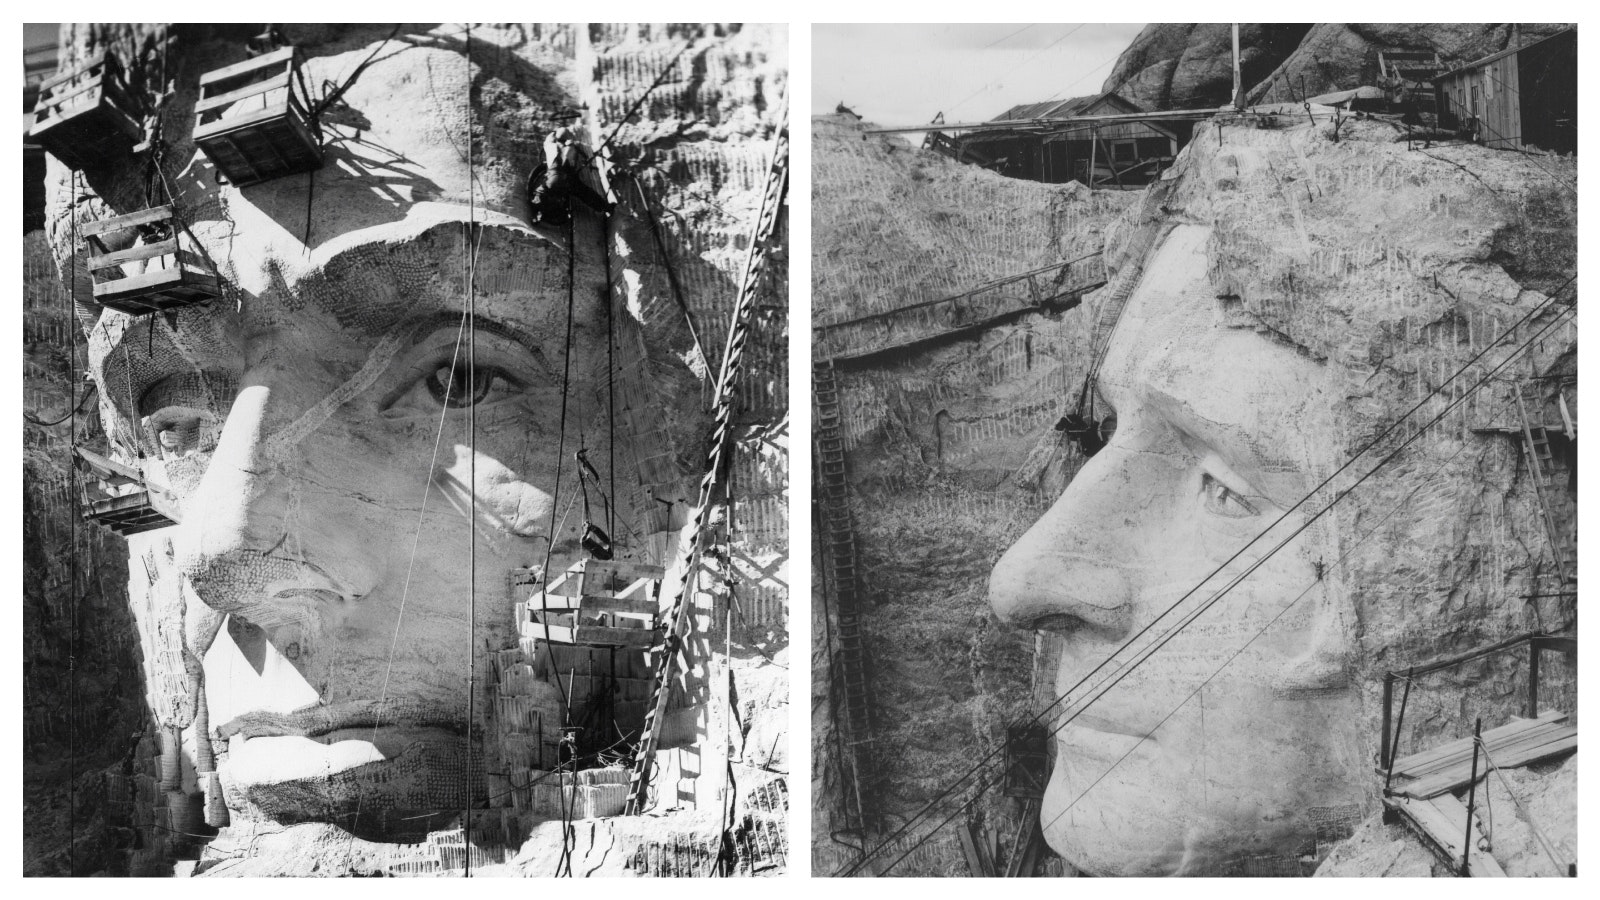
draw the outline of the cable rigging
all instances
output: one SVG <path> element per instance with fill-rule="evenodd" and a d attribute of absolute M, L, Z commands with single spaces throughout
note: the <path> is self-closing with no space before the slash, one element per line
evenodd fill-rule
<path fill-rule="evenodd" d="M 1317 496 L 1336 478 L 1356 463 L 1368 452 L 1377 446 L 1433 398 L 1440 395 L 1443 390 L 1458 379 L 1475 363 L 1509 336 L 1515 333 L 1521 326 L 1549 308 L 1556 302 L 1557 296 L 1575 281 L 1575 274 L 1556 289 L 1544 300 L 1484 347 L 1448 378 L 1418 401 L 1407 411 L 1371 440 L 1360 450 L 1301 499 L 1286 510 L 1276 519 L 1193 587 L 1122 644 L 1071 687 L 1043 710 L 1033 716 L 1024 724 L 1037 725 L 1048 716 L 1053 715 L 1055 708 L 1066 700 L 1109 665 L 1124 651 L 1133 646 L 1136 642 L 1241 556 L 1303 505 Z M 978 772 L 1004 749 L 996 748 L 988 753 L 915 814 L 907 823 L 855 862 L 843 875 L 847 877 L 861 871 L 870 860 L 880 853 L 922 819 L 936 806 L 941 803 L 964 782 Z M 1507 361 L 1503 362 L 1482 379 L 1470 390 L 1464 393 L 1462 397 L 1447 406 L 1445 412 L 1451 410 L 1484 383 L 1531 343 L 1532 338 L 1508 357 Z M 1165 636 L 1165 641 L 1160 635 L 1156 640 L 1161 642 L 1152 649 L 1151 653 L 1172 636 L 1185 624 L 1220 599 L 1221 594 L 1213 596 L 1208 603 Z M 1321 515 L 1346 496 L 1355 485 L 1338 492 L 1330 503 L 1317 516 Z M 1541 336 L 1559 321 L 1559 315 L 1574 308 L 1570 303 L 1555 319 L 1535 336 Z M 1279 544 L 1245 573 L 1246 576 L 1285 544 Z M 1385 463 L 1394 458 L 1395 454 L 1391 454 L 1355 483 L 1363 481 Z M 1083 710 L 1079 709 L 1052 731 L 1057 731 Z M 1424 431 L 1420 430 L 1401 445 L 1401 450 Z M 1231 584 L 1221 590 L 1225 592 L 1245 576 L 1241 575 Z M 1091 693 L 1107 682 L 1103 681 L 1093 687 Z M 1443 412 L 1432 421 L 1437 421 L 1444 416 Z M 1130 664 L 1121 663 L 1118 671 Z M 1300 531 L 1309 526 L 1309 522 L 1301 527 Z M 1113 681 L 1105 690 L 1115 685 Z M 1098 698 L 1097 694 L 1088 704 Z M 1284 543 L 1296 536 L 1292 535 Z M 1131 664 L 1137 666 L 1138 661 Z"/>

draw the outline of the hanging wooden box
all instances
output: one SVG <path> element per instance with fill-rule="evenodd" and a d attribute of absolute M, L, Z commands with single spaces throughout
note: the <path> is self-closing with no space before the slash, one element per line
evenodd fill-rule
<path fill-rule="evenodd" d="M 179 226 L 170 206 L 164 206 L 86 224 L 80 230 L 90 247 L 89 269 L 97 302 L 133 316 L 203 303 L 222 295 L 216 276 L 205 266 L 203 258 L 193 249 L 192 240 Z"/>
<path fill-rule="evenodd" d="M 200 80 L 200 98 L 196 105 L 195 142 L 229 180 L 240 187 L 321 167 L 321 148 L 308 119 L 307 104 L 295 78 L 300 60 L 291 46 L 272 53 L 205 74 Z"/>
<path fill-rule="evenodd" d="M 144 136 L 117 57 L 102 51 L 73 71 L 56 76 L 42 83 L 34 111 L 29 136 L 69 167 L 78 170 L 99 167 L 125 160 Z"/>
<path fill-rule="evenodd" d="M 97 523 L 120 535 L 126 536 L 175 525 L 179 520 L 177 499 L 171 492 L 158 486 L 147 484 L 137 470 L 83 448 L 76 448 L 75 452 L 85 462 L 93 475 L 82 483 L 83 518 Z"/>
<path fill-rule="evenodd" d="M 523 610 L 520 627 L 523 636 L 552 642 L 604 646 L 652 647 L 656 643 L 661 581 L 665 574 L 663 568 L 620 561 L 584 559 L 550 582 L 542 592 L 520 605 Z"/>

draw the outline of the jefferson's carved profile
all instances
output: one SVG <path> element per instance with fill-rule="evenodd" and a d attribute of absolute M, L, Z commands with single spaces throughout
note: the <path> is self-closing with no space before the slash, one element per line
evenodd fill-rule
<path fill-rule="evenodd" d="M 1518 282 L 1475 249 L 1496 240 L 1519 247 L 1512 195 L 1534 198 L 1547 230 L 1575 215 L 1562 189 L 1472 160 L 1502 180 L 1491 193 L 1389 143 L 1388 132 L 1334 145 L 1309 127 L 1274 133 L 1229 130 L 1222 150 L 1215 134 L 1199 135 L 1159 193 L 1162 213 L 1115 237 L 1138 281 L 1110 335 L 1096 381 L 1100 399 L 1116 414 L 1116 433 L 992 571 L 989 598 L 1001 619 L 1043 632 L 1059 652 L 1053 696 L 1066 696 L 1043 721 L 1060 726 L 1098 683 L 1127 677 L 1059 730 L 1041 818 L 1045 839 L 1075 867 L 1095 875 L 1242 874 L 1253 858 L 1302 859 L 1376 809 L 1381 673 L 1529 630 L 1557 630 L 1524 600 L 1549 573 L 1526 482 L 1518 489 L 1519 448 L 1506 429 L 1516 379 L 1569 365 L 1575 334 L 1563 327 L 1298 535 L 1292 534 L 1381 458 L 1377 451 L 1306 505 L 1299 502 L 1507 326 L 1545 301 L 1571 258 L 1570 243 L 1528 248 Z M 1137 667 L 1111 665 L 1076 686 L 1126 641 L 1145 649 L 1258 561 L 1265 561 Z M 1517 340 L 1497 349 L 1380 445 L 1391 451 L 1510 352 Z M 1471 722 L 1447 712 L 1411 722 L 1419 734 L 1470 734 Z M 1476 701 L 1499 714 L 1520 711 L 1508 687 L 1485 687 Z M 1272 177 L 1274 166 L 1306 177 L 1288 208 Z M 1555 320 L 1559 303 L 1536 316 L 1517 338 Z M 1384 209 L 1376 227 L 1351 210 Z M 1486 669 L 1486 686 L 1512 670 Z"/>

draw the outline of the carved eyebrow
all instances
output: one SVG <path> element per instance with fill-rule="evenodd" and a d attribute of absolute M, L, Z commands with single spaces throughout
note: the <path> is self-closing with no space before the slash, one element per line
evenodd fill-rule
<path fill-rule="evenodd" d="M 526 350 L 532 360 L 549 371 L 551 366 L 531 334 L 497 319 L 491 318 L 479 312 L 474 319 L 477 329 L 512 341 Z M 447 329 L 463 328 L 463 314 L 459 311 L 435 311 L 420 316 L 402 327 L 408 329 L 412 345 L 437 331 Z"/>

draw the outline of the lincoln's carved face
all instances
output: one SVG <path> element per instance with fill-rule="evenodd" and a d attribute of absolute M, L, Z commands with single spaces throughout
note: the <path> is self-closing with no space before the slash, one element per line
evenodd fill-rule
<path fill-rule="evenodd" d="M 125 456 L 139 454 L 147 480 L 171 487 L 183 512 L 180 526 L 133 538 L 136 612 L 146 633 L 146 661 L 157 721 L 208 725 L 228 806 L 235 817 L 351 822 L 381 831 L 411 813 L 459 809 L 469 792 L 482 796 L 482 753 L 467 770 L 468 666 L 475 658 L 478 695 L 474 729 L 483 729 L 487 649 L 515 645 L 507 577 L 513 567 L 574 562 L 584 522 L 574 451 L 607 447 L 606 372 L 614 357 L 618 381 L 635 383 L 647 342 L 623 291 L 608 293 L 601 219 L 581 210 L 569 230 L 530 225 L 524 187 L 543 135 L 575 107 L 569 32 L 511 39 L 508 32 L 479 31 L 470 70 L 459 27 L 386 44 L 325 120 L 325 167 L 243 188 L 216 185 L 204 154 L 196 154 L 175 180 L 175 204 L 232 289 L 226 298 L 164 318 L 103 313 L 91 336 L 91 364 L 111 433 Z M 661 477 L 662 436 L 641 449 L 627 429 L 650 414 L 617 417 L 616 483 L 633 485 L 655 456 L 656 496 L 676 499 Z M 388 29 L 373 26 L 369 37 L 308 55 L 306 81 L 338 80 L 379 47 Z M 645 500 L 619 508 L 617 519 L 641 540 L 668 525 L 650 520 Z M 691 376 L 662 366 L 635 402 Z M 193 765 L 205 756 L 199 727 L 186 732 L 184 754 Z M 590 454 L 603 481 L 613 454 Z M 471 585 L 476 585 L 476 620 L 469 624 Z M 671 426 L 694 427 L 692 411 Z"/>
<path fill-rule="evenodd" d="M 1306 521 L 1300 510 L 1239 556 L 1235 554 L 1313 488 L 1330 461 L 1333 405 L 1323 367 L 1247 328 L 1232 327 L 1206 279 L 1206 228 L 1180 225 L 1155 250 L 1113 336 L 1098 379 L 1100 397 L 1118 416 L 1115 437 L 1083 469 L 1050 510 L 1004 555 L 990 578 L 991 603 L 1003 619 L 1046 632 L 1060 650 L 1055 692 L 1068 697 L 1047 721 L 1058 726 L 1092 686 L 1123 674 L 1128 676 L 1057 734 L 1055 768 L 1041 812 L 1046 840 L 1069 861 L 1094 875 L 1218 874 L 1248 856 L 1296 856 L 1313 836 L 1316 809 L 1357 803 L 1364 784 L 1356 750 L 1357 703 L 1348 663 L 1352 615 L 1332 580 L 1322 580 L 1322 560 L 1336 556 L 1318 525 L 1297 536 L 1131 673 L 1112 664 L 1072 689 L 1123 642 L 1145 649 Z M 1157 622 L 1156 618 L 1203 581 L 1204 585 Z"/>

